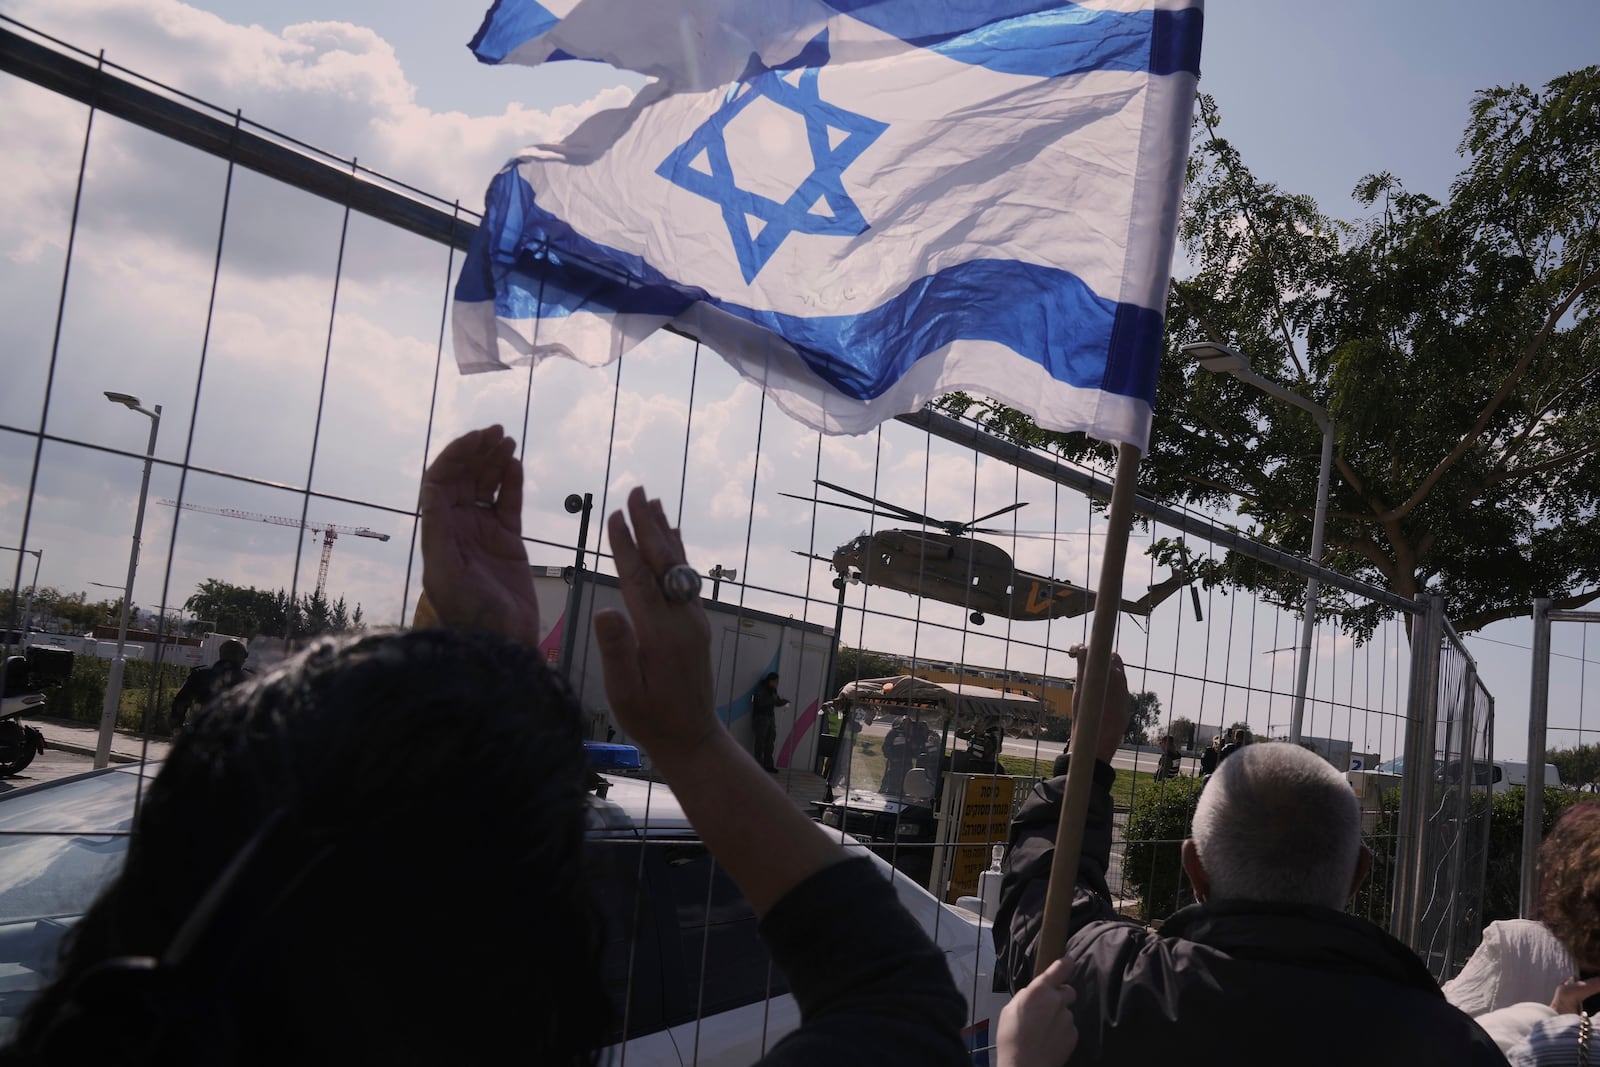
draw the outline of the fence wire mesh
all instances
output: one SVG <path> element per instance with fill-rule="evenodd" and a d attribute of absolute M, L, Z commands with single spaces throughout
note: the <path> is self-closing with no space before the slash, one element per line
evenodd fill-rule
<path fill-rule="evenodd" d="M 60 190 L 42 223 L 51 232 L 26 270 L 13 270 L 10 383 L 0 398 L 0 541 L 43 554 L 44 586 L 86 584 L 94 560 L 125 557 L 141 455 L 130 425 L 99 403 L 101 388 L 134 388 L 165 405 L 152 479 L 147 523 L 134 598 L 152 630 L 165 635 L 185 606 L 208 605 L 208 583 L 282 591 L 292 605 L 316 587 L 322 630 L 357 611 L 368 623 L 405 625 L 419 590 L 416 490 L 425 460 L 458 431 L 496 421 L 519 433 L 529 482 L 523 524 L 547 616 L 564 621 L 571 675 L 600 738 L 610 725 L 582 621 L 603 596 L 611 566 L 596 522 L 581 541 L 567 495 L 588 493 L 602 516 L 640 480 L 674 507 L 699 570 L 726 569 L 714 608 L 719 712 L 748 741 L 748 681 L 781 662 L 789 705 L 779 723 L 780 780 L 802 806 L 838 796 L 833 824 L 862 838 L 927 899 L 929 932 L 969 957 L 971 1021 L 988 1017 L 989 931 L 965 913 L 930 904 L 954 899 L 947 861 L 1004 843 L 1003 823 L 973 840 L 940 843 L 934 795 L 908 795 L 890 760 L 938 772 L 970 751 L 938 721 L 868 717 L 843 725 L 844 751 L 825 751 L 826 701 L 869 663 L 1043 697 L 1055 715 L 1040 737 L 1005 737 L 986 776 L 1007 782 L 1013 811 L 1062 754 L 1073 672 L 1067 648 L 1087 638 L 1088 615 L 1036 623 L 976 618 L 963 606 L 852 582 L 832 583 L 834 548 L 889 525 L 819 504 L 817 482 L 831 481 L 939 519 L 959 520 L 1025 501 L 992 539 L 1026 572 L 1094 588 L 1105 524 L 1094 500 L 1044 471 L 1055 459 L 1035 453 L 1013 463 L 902 422 L 857 439 L 825 438 L 782 419 L 755 390 L 685 337 L 660 335 L 603 371 L 555 361 L 532 373 L 460 378 L 447 368 L 449 288 L 473 213 L 124 71 L 89 64 L 12 26 L 5 39 L 10 93 L 32 122 L 30 166 L 54 168 Z M 1157 922 L 1191 898 L 1178 862 L 1211 739 L 1239 726 L 1263 741 L 1288 736 L 1298 642 L 1297 611 L 1238 590 L 1187 586 L 1143 614 L 1123 614 L 1119 644 L 1141 715 L 1118 757 L 1110 885 L 1128 916 Z M 605 966 L 623 1011 L 618 1038 L 668 1034 L 683 1062 L 697 1061 L 703 1019 L 757 1008 L 762 1044 L 791 1021 L 768 1001 L 783 992 L 727 882 L 688 835 L 609 856 L 606 898 L 619 909 Z M 1377 769 L 1405 752 L 1412 658 L 1403 611 L 1359 645 L 1331 618 L 1316 627 L 1303 740 L 1354 778 L 1376 875 L 1351 908 L 1387 926 L 1400 858 L 1399 768 Z M 1460 963 L 1476 934 L 1488 813 L 1475 768 L 1490 760 L 1492 705 L 1455 642 L 1444 645 L 1436 682 L 1439 723 L 1426 731 L 1436 773 L 1407 764 L 1404 779 L 1427 793 L 1418 864 L 1426 876 L 1416 944 L 1441 976 Z M 132 811 L 105 813 L 99 826 L 52 826 L 40 804 L 0 824 L 0 849 L 46 869 L 75 837 L 126 835 Z M 1142 524 L 1138 538 L 1180 540 L 1214 560 L 1239 540 L 1225 517 L 1178 510 Z M 129 686 L 121 724 L 152 737 L 164 732 L 172 676 L 154 669 Z M 339 538 L 322 591 L 318 549 L 303 527 L 322 523 L 384 532 L 389 540 Z M 1124 578 L 1132 598 L 1171 575 L 1136 547 Z M 268 663 L 317 626 L 260 631 L 251 653 Z M 1176 775 L 1156 780 L 1164 735 L 1181 749 Z M 12 616 L 31 589 L 20 554 L 10 587 Z M 96 692 L 56 710 L 96 717 Z M 247 526 L 221 509 L 283 518 Z M 586 574 L 569 593 L 567 566 Z"/>

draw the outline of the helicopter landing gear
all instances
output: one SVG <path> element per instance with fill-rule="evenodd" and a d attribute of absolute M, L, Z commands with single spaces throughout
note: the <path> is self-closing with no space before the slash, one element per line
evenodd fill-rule
<path fill-rule="evenodd" d="M 973 611 L 969 617 L 971 622 L 975 625 L 981 625 L 986 621 L 983 612 Z"/>

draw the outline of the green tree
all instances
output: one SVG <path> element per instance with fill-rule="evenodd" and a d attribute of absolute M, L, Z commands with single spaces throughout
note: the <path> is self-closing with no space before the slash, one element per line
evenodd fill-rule
<path fill-rule="evenodd" d="M 1161 705 L 1157 694 L 1148 690 L 1130 695 L 1130 712 L 1124 736 L 1124 743 L 1132 745 L 1147 745 L 1153 742 L 1151 731 L 1159 724 Z M 1179 737 L 1174 730 L 1174 737 Z"/>
<path fill-rule="evenodd" d="M 1195 736 L 1197 727 L 1195 723 L 1187 717 L 1179 715 L 1173 718 L 1166 731 L 1171 733 L 1181 748 L 1192 750 L 1199 739 Z"/>
<path fill-rule="evenodd" d="M 1564 784 L 1573 787 L 1600 781 L 1600 743 L 1589 743 L 1567 748 L 1552 749 L 1547 751 L 1547 761 L 1555 765 Z"/>
<path fill-rule="evenodd" d="M 185 602 L 184 607 L 198 617 L 213 621 L 216 632 L 235 635 L 248 639 L 264 632 L 281 637 L 283 630 L 283 616 L 274 594 L 251 587 L 239 586 L 216 579 L 208 579 L 201 582 L 194 593 Z"/>
<path fill-rule="evenodd" d="M 1600 524 L 1592 520 L 1600 494 L 1600 315 L 1600 66 L 1556 77 L 1540 91 L 1520 85 L 1477 93 L 1460 147 L 1466 161 L 1445 202 L 1409 189 L 1392 173 L 1373 174 L 1356 185 L 1359 217 L 1341 222 L 1325 214 L 1311 198 L 1287 192 L 1251 173 L 1236 147 L 1219 135 L 1221 118 L 1213 100 L 1201 97 L 1179 236 L 1195 270 L 1172 285 L 1151 446 L 1141 473 L 1141 491 L 1164 500 L 1231 508 L 1243 516 L 1253 537 L 1303 555 L 1309 549 L 1321 434 L 1309 417 L 1230 377 L 1206 373 L 1177 352 L 1186 341 L 1227 342 L 1251 358 L 1255 371 L 1328 408 L 1338 429 L 1323 563 L 1409 597 L 1425 590 L 1442 594 L 1456 628 L 1465 631 L 1527 613 L 1534 597 L 1549 596 L 1559 608 L 1578 608 L 1600 597 Z M 1079 434 L 1047 433 L 1010 408 L 957 394 L 945 406 L 977 413 L 993 430 L 1078 460 L 1110 465 L 1112 450 Z M 1205 585 L 1240 587 L 1282 605 L 1299 606 L 1303 579 L 1233 554 L 1190 566 Z M 1361 638 L 1393 611 L 1325 588 L 1319 611 Z M 1179 545 L 1158 542 L 1151 551 L 1166 563 L 1178 562 Z"/>
<path fill-rule="evenodd" d="M 236 635 L 247 639 L 259 635 L 294 638 L 365 629 L 361 605 L 349 606 L 343 596 L 331 604 L 323 594 L 314 591 L 293 597 L 284 588 L 273 591 L 235 585 L 216 579 L 206 579 L 185 602 L 185 608 L 201 618 L 215 621 L 217 632 Z"/>
<path fill-rule="evenodd" d="M 836 661 L 832 693 L 836 693 L 846 684 L 859 679 L 873 679 L 899 676 L 906 673 L 906 666 L 897 658 L 870 651 L 841 646 Z"/>

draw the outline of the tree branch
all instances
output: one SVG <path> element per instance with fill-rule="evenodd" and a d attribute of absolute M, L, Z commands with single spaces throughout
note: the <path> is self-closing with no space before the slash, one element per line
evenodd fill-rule
<path fill-rule="evenodd" d="M 1483 410 L 1471 428 L 1450 452 L 1423 481 L 1406 502 L 1379 519 L 1385 522 L 1404 518 L 1421 503 L 1449 470 L 1462 458 L 1481 435 L 1494 415 L 1509 397 L 1514 387 L 1545 343 L 1561 318 L 1582 294 L 1600 282 L 1600 270 L 1595 270 L 1580 280 L 1557 307 L 1550 312 L 1543 325 Z"/>
<path fill-rule="evenodd" d="M 1200 324 L 1207 340 L 1217 344 L 1227 344 L 1225 334 L 1214 325 L 1190 297 L 1187 285 L 1177 279 L 1171 279 L 1172 291 L 1176 293 L 1185 307 L 1195 318 Z"/>
<path fill-rule="evenodd" d="M 1384 553 L 1381 546 L 1367 538 L 1357 538 L 1351 539 L 1335 538 L 1331 540 L 1335 546 L 1355 553 L 1364 557 L 1378 569 L 1389 581 L 1393 582 L 1398 572 L 1394 560 Z"/>
<path fill-rule="evenodd" d="M 1563 454 L 1544 461 L 1532 464 L 1519 468 L 1494 474 L 1485 479 L 1484 487 L 1553 469 L 1595 453 L 1600 446 L 1590 446 L 1585 448 Z"/>
<path fill-rule="evenodd" d="M 1307 377 L 1307 373 L 1296 352 L 1283 313 L 1281 296 L 1272 259 L 1265 247 L 1267 243 L 1242 191 L 1242 184 L 1236 172 L 1226 157 L 1219 153 L 1218 157 L 1226 170 L 1241 212 L 1255 241 L 1258 253 L 1264 261 L 1273 290 L 1280 295 L 1274 301 L 1274 317 L 1284 338 L 1287 354 L 1302 381 Z M 1201 114 L 1213 144 L 1217 143 L 1213 114 L 1202 105 Z"/>
<path fill-rule="evenodd" d="M 1542 424 L 1542 420 L 1565 396 L 1588 385 L 1600 372 L 1599 368 L 1575 382 L 1569 383 L 1558 389 L 1552 397 L 1541 405 L 1539 410 L 1529 417 L 1527 424 L 1505 448 L 1497 465 L 1498 470 L 1503 471 L 1512 458 L 1524 448 L 1534 433 Z"/>
<path fill-rule="evenodd" d="M 1458 633 L 1465 633 L 1483 628 L 1491 623 L 1507 619 L 1528 616 L 1528 605 L 1524 603 L 1516 605 L 1508 605 L 1484 611 L 1454 622 Z M 1581 608 L 1600 598 L 1600 588 L 1564 598 L 1552 598 L 1552 610 L 1573 610 Z"/>

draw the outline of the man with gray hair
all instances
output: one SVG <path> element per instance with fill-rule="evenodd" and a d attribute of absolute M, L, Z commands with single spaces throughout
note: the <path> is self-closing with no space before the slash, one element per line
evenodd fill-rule
<path fill-rule="evenodd" d="M 1194 1063 L 1396 1064 L 1504 1064 L 1500 1051 L 1474 1021 L 1447 1002 L 1429 972 L 1410 950 L 1375 925 L 1342 910 L 1369 870 L 1371 855 L 1361 843 L 1359 805 L 1343 777 L 1314 752 L 1284 742 L 1248 745 L 1220 764 L 1202 794 L 1180 856 L 1198 903 L 1180 910 L 1155 930 L 1116 915 L 1106 881 L 1112 835 L 1111 758 L 1124 729 L 1128 695 L 1122 665 L 1114 657 L 1065 954 L 1072 966 L 1078 1046 L 1069 1063 Z M 1041 781 L 1014 821 L 995 930 L 998 983 L 1019 991 L 1031 979 L 1065 778 Z"/>

